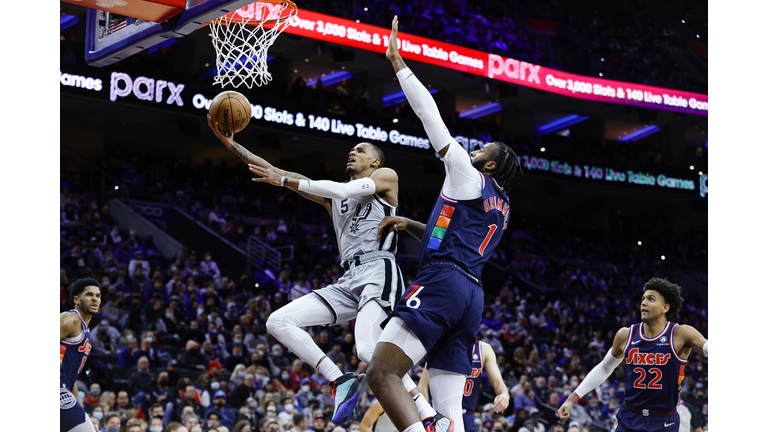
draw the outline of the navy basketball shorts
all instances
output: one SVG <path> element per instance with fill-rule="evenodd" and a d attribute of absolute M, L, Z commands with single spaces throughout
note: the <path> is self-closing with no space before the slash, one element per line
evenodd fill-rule
<path fill-rule="evenodd" d="M 464 431 L 467 432 L 477 432 L 477 427 L 475 423 L 475 417 L 474 413 L 468 413 L 468 412 L 463 414 L 463 419 Z"/>
<path fill-rule="evenodd" d="M 649 415 L 645 416 L 641 413 L 635 412 L 622 404 L 618 410 L 612 432 L 676 432 L 679 430 L 680 422 L 679 414 L 675 411 L 668 415 Z"/>
<path fill-rule="evenodd" d="M 91 422 L 83 407 L 78 403 L 70 391 L 68 390 L 62 385 L 60 388 L 60 432 L 67 432 L 80 425 L 86 422 L 89 423 Z"/>
<path fill-rule="evenodd" d="M 455 264 L 431 263 L 421 269 L 396 306 L 393 315 L 400 317 L 417 336 L 427 352 L 427 364 L 429 368 L 435 368 L 466 375 L 471 374 L 471 365 L 468 353 L 476 339 L 482 317 L 484 297 L 483 289 L 467 277 Z"/>

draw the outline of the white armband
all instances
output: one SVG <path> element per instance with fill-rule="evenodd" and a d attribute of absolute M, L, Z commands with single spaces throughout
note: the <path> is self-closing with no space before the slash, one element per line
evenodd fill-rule
<path fill-rule="evenodd" d="M 341 183 L 325 180 L 313 181 L 315 180 L 299 180 L 298 190 L 326 198 L 335 199 L 343 199 L 367 195 L 373 195 L 376 191 L 375 183 L 371 178 L 367 177 L 366 178 L 358 179 L 345 183 Z"/>
<path fill-rule="evenodd" d="M 622 359 L 613 357 L 610 348 L 604 359 L 590 371 L 580 385 L 574 391 L 580 398 L 600 386 L 611 374 L 616 367 L 621 364 Z"/>
<path fill-rule="evenodd" d="M 708 341 L 703 345 L 702 350 L 705 356 L 708 357 Z"/>

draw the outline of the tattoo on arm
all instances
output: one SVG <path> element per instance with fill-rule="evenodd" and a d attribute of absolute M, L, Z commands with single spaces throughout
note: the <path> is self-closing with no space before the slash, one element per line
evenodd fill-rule
<path fill-rule="evenodd" d="M 233 142 L 231 149 L 243 162 L 247 163 L 251 163 L 262 166 L 267 169 L 273 166 L 262 158 L 253 154 L 237 142 Z"/>
<path fill-rule="evenodd" d="M 402 58 L 398 56 L 398 57 L 392 60 L 392 64 L 394 68 L 395 72 L 397 72 L 407 67 L 404 62 Z"/>

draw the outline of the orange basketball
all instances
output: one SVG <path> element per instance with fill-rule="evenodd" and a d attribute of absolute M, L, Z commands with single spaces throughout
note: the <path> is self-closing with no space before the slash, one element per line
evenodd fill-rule
<path fill-rule="evenodd" d="M 214 123 L 218 121 L 218 126 L 221 131 L 226 134 L 238 133 L 248 125 L 251 117 L 251 105 L 245 96 L 238 92 L 234 91 L 224 91 L 215 97 L 211 103 L 209 113 Z"/>

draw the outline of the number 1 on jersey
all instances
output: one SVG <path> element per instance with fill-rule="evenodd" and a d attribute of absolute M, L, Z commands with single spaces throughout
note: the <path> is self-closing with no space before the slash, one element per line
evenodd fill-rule
<path fill-rule="evenodd" d="M 484 251 L 497 228 L 497 224 L 492 224 L 490 225 L 489 226 L 489 231 L 478 250 L 478 251 L 482 257 Z"/>

